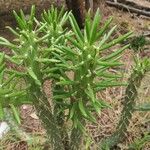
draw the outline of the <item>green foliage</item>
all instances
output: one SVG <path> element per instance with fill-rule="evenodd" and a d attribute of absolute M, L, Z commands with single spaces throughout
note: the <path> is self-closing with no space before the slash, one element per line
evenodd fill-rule
<path fill-rule="evenodd" d="M 130 37 L 132 31 L 115 39 L 111 40 L 108 38 L 116 31 L 116 26 L 111 28 L 110 25 L 112 18 L 111 18 L 105 23 L 103 27 L 98 27 L 101 19 L 99 11 L 98 9 L 92 21 L 90 14 L 88 12 L 85 22 L 85 26 L 83 31 L 81 31 L 72 13 L 64 12 L 63 7 L 60 13 L 56 8 L 52 7 L 48 12 L 44 11 L 41 17 L 41 22 L 35 18 L 35 7 L 33 6 L 28 20 L 21 9 L 20 14 L 14 13 L 18 26 L 16 29 L 9 28 L 11 32 L 15 35 L 15 40 L 11 42 L 1 36 L 0 41 L 0 45 L 2 45 L 10 48 L 12 52 L 12 56 L 1 54 L 1 62 L 0 66 L 1 72 L 0 79 L 1 83 L 0 92 L 4 93 L 5 102 L 10 105 L 18 122 L 19 120 L 15 106 L 27 102 L 23 100 L 27 100 L 34 105 L 41 120 L 47 132 L 52 148 L 63 150 L 65 146 L 63 140 L 61 131 L 67 121 L 72 122 L 72 129 L 70 145 L 71 149 L 77 148 L 80 144 L 82 136 L 82 133 L 87 120 L 97 123 L 94 112 L 100 113 L 101 109 L 110 107 L 104 100 L 98 99 L 97 92 L 101 91 L 109 87 L 126 85 L 126 84 L 118 82 L 121 76 L 108 71 L 113 67 L 118 67 L 122 65 L 119 60 L 124 50 L 129 47 L 129 44 L 115 51 L 111 51 L 110 48 Z M 48 80 L 52 80 L 53 85 L 52 96 L 53 94 L 52 101 L 53 105 L 51 107 L 49 101 L 44 89 L 44 83 Z M 4 59 L 16 65 L 16 69 L 4 67 Z M 66 28 L 65 24 L 69 21 L 71 25 L 71 29 Z M 3 100 L 0 100 L 1 108 L 4 108 Z M 103 52 L 109 49 L 109 53 L 105 56 Z M 3 81 L 4 76 L 5 71 L 7 80 Z M 61 124 L 57 122 L 63 117 Z M 68 137 L 68 133 L 66 133 L 65 137 Z M 23 86 L 19 86 L 19 84 L 23 84 Z"/>
<path fill-rule="evenodd" d="M 108 146 L 111 147 L 120 142 L 125 136 L 125 134 L 127 131 L 128 126 L 133 113 L 135 110 L 138 111 L 149 111 L 149 104 L 147 104 L 145 103 L 135 107 L 136 99 L 136 98 L 138 95 L 138 88 L 139 88 L 142 81 L 142 80 L 147 72 L 150 71 L 150 59 L 148 58 L 141 58 L 138 56 L 134 58 L 135 62 L 135 65 L 133 69 L 133 73 L 131 75 L 129 79 L 128 85 L 126 89 L 124 101 L 123 106 L 123 111 L 122 109 L 120 120 L 117 129 L 118 129 L 111 138 L 116 140 Z M 145 143 L 149 141 L 149 135 L 145 135 L 142 139 L 140 139 L 133 143 L 130 147 L 130 149 L 135 149 L 140 150 Z M 112 142 L 111 139 L 110 141 Z"/>
<path fill-rule="evenodd" d="M 114 30 L 115 30 L 116 26 L 111 29 L 107 33 L 108 23 L 110 24 L 110 19 L 105 26 L 100 29 L 99 30 L 100 15 L 98 10 L 92 22 L 89 13 L 86 19 L 84 32 L 81 31 L 72 13 L 69 17 L 73 32 L 71 36 L 66 36 L 69 42 L 66 46 L 56 46 L 59 50 L 59 54 L 53 53 L 59 61 L 56 66 L 62 69 L 66 72 L 73 72 L 73 79 L 71 79 L 63 72 L 61 75 L 61 80 L 55 84 L 63 86 L 67 90 L 63 93 L 60 93 L 54 97 L 57 103 L 57 98 L 63 98 L 64 100 L 63 105 L 67 106 L 66 109 L 70 108 L 69 109 L 69 118 L 72 119 L 74 126 L 83 129 L 83 125 L 79 122 L 84 118 L 93 122 L 96 122 L 96 120 L 92 113 L 95 112 L 99 113 L 102 109 L 108 106 L 103 100 L 99 100 L 96 95 L 97 92 L 102 90 L 108 87 L 125 85 L 121 83 L 116 82 L 116 79 L 121 77 L 108 72 L 109 68 L 122 65 L 122 64 L 117 61 L 123 51 L 128 47 L 128 45 L 106 56 L 101 56 L 102 51 L 109 48 L 130 36 L 131 33 L 129 33 L 111 41 L 108 40 Z M 101 41 L 98 40 L 101 39 Z M 99 81 L 96 80 L 99 79 Z"/>
<path fill-rule="evenodd" d="M 1 119 L 5 119 L 5 113 L 4 108 L 11 108 L 15 118 L 18 123 L 20 124 L 20 120 L 18 111 L 16 107 L 21 105 L 25 103 L 27 103 L 25 104 L 31 103 L 27 97 L 26 90 L 28 89 L 21 89 L 19 92 L 18 89 L 20 87 L 17 87 L 15 75 L 14 73 L 12 74 L 9 73 L 9 70 L 5 70 L 5 66 L 4 59 L 5 56 L 2 52 L 0 55 L 0 101 L 0 117 Z M 19 78 L 18 79 L 19 81 Z"/>
<path fill-rule="evenodd" d="M 116 145 L 124 139 L 122 138 L 125 138 L 128 126 L 129 126 L 130 119 L 132 118 L 132 115 L 135 109 L 136 97 L 137 99 L 138 93 L 138 88 L 140 87 L 142 80 L 145 75 L 150 69 L 150 60 L 149 58 L 145 58 L 141 59 L 140 57 L 135 57 L 135 66 L 133 67 L 133 71 L 129 79 L 128 80 L 128 85 L 126 88 L 125 95 L 123 103 L 123 110 L 122 110 L 120 119 L 118 124 L 117 129 L 110 137 L 105 140 L 103 140 L 100 146 L 101 148 L 105 150 L 107 147 L 111 148 Z M 144 109 L 146 109 L 145 107 Z"/>
<path fill-rule="evenodd" d="M 37 110 L 39 116 L 42 122 L 48 133 L 48 137 L 51 141 L 51 145 L 53 148 L 54 144 L 56 148 L 63 149 L 63 146 L 59 132 L 59 130 L 55 122 L 48 99 L 45 94 L 43 87 L 44 82 L 49 78 L 50 74 L 45 72 L 48 66 L 50 69 L 54 62 L 57 62 L 55 58 L 48 58 L 47 56 L 51 56 L 51 52 L 53 48 L 46 47 L 47 41 L 57 40 L 50 36 L 51 31 L 44 33 L 43 30 L 45 28 L 45 24 L 39 23 L 35 18 L 35 8 L 33 5 L 29 19 L 27 19 L 21 10 L 19 15 L 14 12 L 15 16 L 18 23 L 18 28 L 15 30 L 9 27 L 10 31 L 12 31 L 16 37 L 14 41 L 10 42 L 4 38 L 0 38 L 0 44 L 11 48 L 12 52 L 12 56 L 5 55 L 6 60 L 10 61 L 10 62 L 15 64 L 18 69 L 6 69 L 10 76 L 10 80 L 9 85 L 11 85 L 17 81 L 18 84 L 22 84 L 24 85 L 17 90 L 17 96 L 21 96 L 23 90 L 27 96 L 25 100 L 31 100 Z M 18 120 L 18 116 L 12 104 L 11 106 L 13 110 L 17 121 Z M 23 102 L 23 99 L 15 98 L 19 101 Z M 13 100 L 14 96 L 13 94 L 13 99 L 11 96 L 11 100 Z M 51 125 L 51 128 L 47 127 Z"/>
<path fill-rule="evenodd" d="M 130 46 L 131 45 L 130 47 L 136 52 L 140 52 L 139 51 L 143 50 L 143 49 L 147 42 L 145 38 L 145 36 L 141 35 L 140 36 L 134 37 L 133 38 L 130 42 Z"/>
<path fill-rule="evenodd" d="M 135 110 L 138 111 L 150 111 L 150 103 L 143 103 L 135 107 Z"/>
<path fill-rule="evenodd" d="M 145 145 L 147 143 L 150 141 L 150 135 L 146 134 L 145 133 L 144 137 L 140 138 L 142 139 L 137 139 L 135 142 L 130 145 L 129 144 L 129 149 L 132 150 L 141 150 Z"/>

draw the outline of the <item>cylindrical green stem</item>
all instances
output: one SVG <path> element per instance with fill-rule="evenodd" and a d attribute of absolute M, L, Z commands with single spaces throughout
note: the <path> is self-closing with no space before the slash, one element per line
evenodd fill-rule
<path fill-rule="evenodd" d="M 74 128 L 71 133 L 70 142 L 70 147 L 71 149 L 69 150 L 80 150 L 81 149 L 81 145 L 83 136 L 83 132 L 78 128 Z M 84 118 L 81 122 L 82 122 L 82 125 L 86 125 L 85 124 Z"/>
<path fill-rule="evenodd" d="M 71 141 L 70 146 L 71 144 L 71 150 L 81 150 L 79 149 L 81 146 L 82 134 L 80 130 L 78 129 L 76 129 L 74 128 L 71 135 Z"/>
<path fill-rule="evenodd" d="M 64 144 L 65 150 L 70 150 L 69 145 L 69 139 L 68 135 L 67 130 L 64 124 L 65 118 L 64 112 L 59 110 L 63 109 L 61 108 L 63 107 L 59 104 L 55 104 L 54 109 L 54 114 L 56 118 L 57 123 L 60 130 L 63 144 Z M 57 93 L 58 95 L 57 90 L 62 91 L 64 90 L 61 86 L 57 85 L 55 85 L 55 82 L 53 88 L 54 92 L 53 90 L 53 95 L 57 95 Z M 57 101 L 62 102 L 63 102 L 63 99 L 60 99 Z"/>
<path fill-rule="evenodd" d="M 64 146 L 62 141 L 61 134 L 59 130 L 59 128 L 57 124 L 57 122 L 54 116 L 51 111 L 50 105 L 47 98 L 46 97 L 43 93 L 39 88 L 35 88 L 35 85 L 34 87 L 34 91 L 32 87 L 31 90 L 32 96 L 34 100 L 33 99 L 33 103 L 37 111 L 39 117 L 42 122 L 44 127 L 46 130 L 48 138 L 49 139 L 51 143 L 50 142 L 51 148 L 49 149 L 56 150 L 64 150 Z"/>
<path fill-rule="evenodd" d="M 110 148 L 117 144 L 125 137 L 125 133 L 127 132 L 127 129 L 129 125 L 129 122 L 132 116 L 134 110 L 135 102 L 136 99 L 138 94 L 138 91 L 137 91 L 140 86 L 142 80 L 146 72 L 146 67 L 143 65 L 142 65 L 142 61 L 140 67 L 141 65 L 143 67 L 139 68 L 138 69 L 139 65 L 133 70 L 133 72 L 130 77 L 128 81 L 128 85 L 126 89 L 125 94 L 123 105 L 123 111 L 122 109 L 120 120 L 116 131 L 112 136 L 105 140 L 101 143 L 100 148 L 106 150 L 104 149 Z"/>

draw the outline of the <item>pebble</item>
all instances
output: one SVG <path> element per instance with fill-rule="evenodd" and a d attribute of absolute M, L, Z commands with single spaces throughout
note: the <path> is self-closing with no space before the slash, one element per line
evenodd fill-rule
<path fill-rule="evenodd" d="M 9 125 L 5 122 L 1 122 L 0 125 L 0 139 L 2 139 L 5 134 L 7 134 L 10 129 Z"/>

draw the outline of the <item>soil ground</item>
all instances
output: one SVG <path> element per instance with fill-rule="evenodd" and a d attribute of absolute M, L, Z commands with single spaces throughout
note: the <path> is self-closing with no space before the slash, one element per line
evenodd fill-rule
<path fill-rule="evenodd" d="M 22 125 L 21 126 L 22 130 L 31 135 L 36 137 L 32 143 L 32 144 L 27 145 L 27 142 L 19 137 L 15 137 L 14 133 L 10 133 L 3 139 L 5 140 L 0 141 L 0 149 L 7 150 L 39 150 L 43 149 L 43 142 L 45 137 L 45 133 L 42 127 L 40 122 L 37 117 L 35 111 L 33 107 L 28 105 L 23 105 L 20 109 L 22 121 Z M 124 88 L 118 88 L 108 89 L 102 93 L 99 93 L 99 97 L 103 97 L 112 105 L 113 109 L 109 110 L 104 110 L 97 118 L 98 122 L 96 125 L 90 124 L 86 125 L 88 130 L 95 142 L 93 145 L 92 150 L 96 150 L 97 146 L 96 141 L 109 136 L 114 131 L 118 121 L 122 107 L 121 104 L 121 100 L 124 92 Z M 113 23 L 118 25 L 117 34 L 122 34 L 127 32 L 132 29 L 136 35 L 139 35 L 146 32 L 150 32 L 150 18 L 142 16 L 138 16 L 129 12 L 125 12 L 112 7 L 108 7 L 104 2 L 96 6 L 99 7 L 102 14 L 102 18 L 105 20 L 110 16 L 114 17 Z M 128 150 L 128 145 L 134 141 L 138 138 L 142 138 L 145 133 L 150 132 L 150 112 L 135 112 L 130 123 L 130 127 L 128 128 L 128 132 L 125 140 L 114 149 L 115 150 L 119 149 L 120 150 Z M 150 74 L 147 74 L 142 83 L 142 85 L 139 91 L 139 96 L 136 103 L 150 102 L 150 83 Z M 122 60 L 125 64 L 124 67 L 125 75 L 124 80 L 126 81 L 128 76 L 131 72 L 131 67 L 133 64 L 133 50 L 127 50 L 124 54 Z M 0 36 L 3 36 L 9 39 L 13 39 L 13 37 L 5 28 L 0 28 Z M 145 144 L 142 150 L 150 150 L 150 141 Z M 15 25 L 12 21 L 6 19 L 3 25 Z M 11 52 L 7 49 L 0 47 L 0 51 L 5 51 L 7 54 Z M 150 52 L 150 46 L 148 46 L 149 50 L 147 54 L 148 56 Z"/>

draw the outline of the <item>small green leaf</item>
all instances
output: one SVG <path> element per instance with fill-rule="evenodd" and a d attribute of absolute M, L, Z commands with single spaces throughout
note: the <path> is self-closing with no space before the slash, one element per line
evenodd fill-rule
<path fill-rule="evenodd" d="M 77 121 L 77 126 L 85 135 L 86 133 L 85 128 L 82 123 L 78 120 Z"/>
<path fill-rule="evenodd" d="M 0 53 L 0 65 L 3 64 L 5 54 L 4 53 Z"/>
<path fill-rule="evenodd" d="M 63 99 L 70 98 L 71 97 L 73 93 L 65 92 L 61 94 L 59 92 L 58 94 L 53 96 L 53 99 Z"/>
<path fill-rule="evenodd" d="M 40 79 L 39 81 L 36 75 L 33 71 L 32 68 L 28 68 L 27 70 L 29 75 L 34 79 L 36 84 L 40 86 L 41 86 L 41 84 Z"/>
<path fill-rule="evenodd" d="M 94 116 L 93 117 L 93 113 L 92 115 L 88 110 L 87 113 L 88 117 L 87 118 L 88 120 L 94 122 L 92 123 L 96 123 L 97 122 Z"/>
<path fill-rule="evenodd" d="M 54 52 L 51 53 L 57 58 L 64 64 L 67 66 L 69 66 L 67 61 L 62 57 L 56 53 Z"/>
<path fill-rule="evenodd" d="M 60 21 L 60 25 L 63 26 L 66 22 L 67 21 L 70 14 L 70 12 L 68 13 L 67 11 L 63 16 Z"/>
<path fill-rule="evenodd" d="M 3 120 L 4 118 L 4 112 L 2 104 L 0 102 L 0 120 Z"/>
<path fill-rule="evenodd" d="M 69 114 L 70 112 L 69 117 L 71 120 L 74 116 L 76 109 L 76 103 L 73 103 L 72 107 L 71 108 Z"/>
<path fill-rule="evenodd" d="M 85 22 L 84 34 L 86 34 L 83 36 L 87 36 L 86 37 L 85 41 L 86 39 L 89 43 L 90 38 L 90 34 L 91 24 L 91 18 L 89 17 L 91 17 L 89 13 L 88 12 Z"/>
<path fill-rule="evenodd" d="M 59 13 L 57 18 L 59 22 L 60 19 L 61 20 L 64 14 L 65 8 L 64 10 L 64 6 L 63 5 Z"/>
<path fill-rule="evenodd" d="M 101 107 L 98 107 L 100 106 L 96 104 L 98 103 L 93 103 L 94 108 L 98 114 L 100 113 L 101 109 Z"/>
<path fill-rule="evenodd" d="M 38 58 L 35 60 L 41 63 L 56 63 L 61 62 L 59 60 L 55 59 L 51 58 L 53 59 L 43 58 Z"/>
<path fill-rule="evenodd" d="M 77 129 L 78 127 L 78 119 L 76 115 L 75 114 L 72 118 L 73 122 L 73 127 Z"/>
<path fill-rule="evenodd" d="M 119 66 L 124 65 L 122 63 L 118 62 L 114 62 L 102 61 L 98 60 L 97 63 L 97 64 L 102 66 L 109 67 Z"/>
<path fill-rule="evenodd" d="M 106 22 L 104 25 L 104 27 L 102 27 L 102 28 L 97 34 L 96 40 L 97 39 L 99 39 L 107 30 L 107 29 L 112 21 L 113 18 L 111 16 Z"/>
<path fill-rule="evenodd" d="M 105 88 L 109 87 L 122 86 L 127 86 L 127 84 L 126 83 L 112 82 L 105 82 L 101 81 L 103 82 L 99 82 L 95 84 L 97 86 L 95 87 Z"/>
<path fill-rule="evenodd" d="M 107 102 L 101 99 L 100 100 L 98 99 L 96 100 L 97 106 L 98 104 L 100 108 L 112 108 L 110 104 Z"/>
<path fill-rule="evenodd" d="M 16 32 L 18 31 L 16 31 L 12 28 L 8 26 L 5 27 L 10 30 L 14 35 L 19 37 L 19 34 Z"/>
<path fill-rule="evenodd" d="M 78 41 L 80 44 L 83 43 L 84 39 L 81 31 L 80 30 L 80 29 L 72 13 L 69 17 L 70 22 L 74 32 L 75 32 L 75 36 L 77 37 Z"/>
<path fill-rule="evenodd" d="M 10 106 L 12 110 L 14 116 L 18 124 L 21 124 L 21 122 L 18 110 L 16 108 L 13 104 L 10 104 Z"/>
<path fill-rule="evenodd" d="M 35 31 L 38 33 L 42 31 L 43 31 L 43 30 L 47 25 L 47 23 L 44 23 L 40 25 L 40 27 Z"/>
<path fill-rule="evenodd" d="M 10 42 L 6 39 L 2 37 L 0 37 L 0 41 L 7 44 L 10 44 Z"/>
<path fill-rule="evenodd" d="M 4 71 L 1 71 L 0 76 L 0 85 L 2 85 L 4 77 Z"/>
<path fill-rule="evenodd" d="M 90 44 L 94 42 L 95 42 L 97 31 L 98 26 L 100 22 L 100 14 L 99 9 L 97 9 L 96 14 L 95 14 L 92 26 L 90 34 Z"/>
<path fill-rule="evenodd" d="M 82 44 L 81 46 L 75 39 L 74 39 L 68 36 L 65 37 L 75 46 L 73 47 L 75 47 L 79 49 L 79 50 L 83 50 Z"/>
<path fill-rule="evenodd" d="M 5 65 L 6 64 L 2 64 L 1 66 L 0 64 L 0 72 L 4 71 Z"/>
<path fill-rule="evenodd" d="M 25 93 L 24 89 L 23 91 L 13 92 L 9 94 L 5 95 L 5 98 L 10 98 L 24 95 Z"/>
<path fill-rule="evenodd" d="M 62 47 L 58 47 L 61 49 L 69 55 L 74 56 L 74 57 L 79 55 L 76 51 L 66 46 L 60 46 Z"/>
<path fill-rule="evenodd" d="M 12 90 L 8 89 L 0 89 L 0 98 L 1 96 L 5 96 L 5 95 L 10 93 Z"/>
<path fill-rule="evenodd" d="M 112 53 L 107 56 L 100 58 L 101 61 L 112 60 L 112 59 L 117 57 L 121 54 L 123 54 L 121 53 L 131 45 L 127 45 L 121 48 L 121 49 L 116 51 Z"/>
<path fill-rule="evenodd" d="M 150 111 L 150 103 L 143 103 L 145 104 L 141 104 L 135 107 L 135 110 L 138 111 Z"/>
<path fill-rule="evenodd" d="M 83 116 L 87 117 L 86 110 L 84 109 L 86 109 L 83 103 L 82 99 L 79 99 L 78 106 L 79 104 L 79 108 Z"/>
<path fill-rule="evenodd" d="M 109 38 L 112 34 L 116 28 L 118 26 L 115 26 L 108 32 L 109 33 L 104 35 L 102 40 L 100 42 L 98 46 L 100 50 L 101 46 L 103 46 L 103 45 Z"/>
<path fill-rule="evenodd" d="M 89 84 L 87 89 L 85 89 L 86 94 L 89 96 L 93 103 L 94 101 L 95 103 L 95 96 L 94 92 L 91 87 Z"/>
<path fill-rule="evenodd" d="M 122 76 L 117 74 L 109 73 L 104 72 L 100 71 L 97 71 L 96 74 L 97 76 L 107 78 L 112 78 L 117 79 L 118 78 L 122 78 Z"/>
<path fill-rule="evenodd" d="M 2 87 L 6 86 L 15 78 L 15 74 L 13 74 L 6 80 L 8 81 L 5 81 L 2 85 Z"/>
<path fill-rule="evenodd" d="M 21 8 L 20 13 L 20 17 L 24 25 L 27 27 L 27 24 L 24 13 Z"/>
<path fill-rule="evenodd" d="M 26 29 L 26 26 L 23 21 L 14 10 L 13 13 L 18 24 L 21 29 Z"/>
<path fill-rule="evenodd" d="M 6 46 L 10 48 L 14 51 L 18 51 L 18 46 L 13 44 L 13 43 L 10 42 L 6 39 L 2 37 L 0 37 L 0 45 Z"/>
<path fill-rule="evenodd" d="M 34 21 L 35 13 L 35 5 L 32 5 L 30 16 L 28 24 L 28 27 L 30 31 L 32 30 Z"/>
<path fill-rule="evenodd" d="M 132 35 L 133 32 L 130 32 L 126 34 L 121 36 L 122 37 L 117 37 L 119 38 L 115 39 L 101 47 L 99 50 L 101 51 L 109 48 L 117 44 L 118 43 L 119 43 L 128 38 Z"/>
<path fill-rule="evenodd" d="M 64 80 L 66 81 L 61 81 L 56 83 L 56 85 L 74 85 L 78 83 L 76 81 L 68 80 Z"/>

